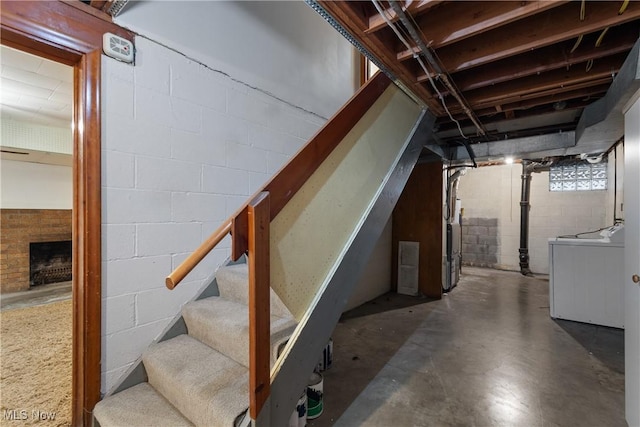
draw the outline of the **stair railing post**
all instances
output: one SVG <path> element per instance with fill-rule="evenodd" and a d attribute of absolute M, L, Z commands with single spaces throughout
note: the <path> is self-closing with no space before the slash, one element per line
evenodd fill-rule
<path fill-rule="evenodd" d="M 269 238 L 270 216 L 270 192 L 261 192 L 249 203 L 247 211 L 248 227 L 248 257 L 249 279 L 249 345 L 250 357 L 249 364 L 250 414 L 251 418 L 255 421 L 270 393 L 270 257 Z"/>

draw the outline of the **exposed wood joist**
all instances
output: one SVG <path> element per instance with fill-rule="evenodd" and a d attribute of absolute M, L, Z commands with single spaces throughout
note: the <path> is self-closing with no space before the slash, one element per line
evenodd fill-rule
<path fill-rule="evenodd" d="M 108 22 L 112 22 L 112 17 L 100 8 L 93 6 L 94 1 L 90 4 L 86 4 L 78 0 L 59 0 L 62 2 L 69 6 L 70 6 Z"/>
<path fill-rule="evenodd" d="M 573 54 L 569 52 L 575 42 L 571 41 L 558 45 L 554 45 L 539 49 L 534 52 L 530 52 L 454 74 L 453 77 L 459 89 L 463 91 L 472 90 L 532 75 L 537 75 L 553 70 L 572 66 L 576 64 L 629 51 L 638 38 L 638 31 L 623 25 L 623 31 L 610 32 L 599 47 L 595 48 L 595 42 L 601 32 L 594 33 L 585 38 Z M 419 73 L 417 80 L 423 82 L 427 81 L 427 76 L 423 73 Z"/>
<path fill-rule="evenodd" d="M 106 0 L 91 0 L 89 4 L 90 4 L 91 7 L 102 10 L 104 9 L 102 9 L 107 2 Z"/>
<path fill-rule="evenodd" d="M 573 101 L 573 108 L 583 107 L 604 95 L 609 86 L 608 84 L 600 84 L 602 85 L 593 86 L 585 88 L 563 92 L 514 103 L 505 104 L 505 108 L 512 110 L 525 110 L 543 105 L 552 104 L 563 101 Z"/>
<path fill-rule="evenodd" d="M 519 111 L 533 109 L 540 106 L 549 105 L 553 108 L 553 104 L 564 101 L 574 106 L 584 106 L 605 94 L 609 86 L 608 84 L 600 84 L 600 85 L 554 93 L 550 95 L 542 96 L 521 101 L 509 103 L 502 105 L 500 111 L 505 110 L 514 110 Z M 481 117 L 495 114 L 495 110 L 491 108 L 477 109 L 477 114 Z M 453 117 L 459 119 L 463 119 L 467 117 L 462 114 L 457 114 Z M 570 108 L 569 106 L 564 108 Z"/>
<path fill-rule="evenodd" d="M 496 103 L 500 103 L 504 110 L 506 105 L 526 100 L 530 100 L 538 98 L 560 94 L 565 92 L 588 88 L 592 86 L 598 86 L 604 84 L 610 84 L 613 79 L 613 76 L 608 76 L 595 80 L 590 80 L 585 82 L 572 84 L 557 88 L 552 88 L 542 91 L 519 95 L 510 95 L 506 98 L 498 100 L 491 100 L 484 102 L 480 102 L 473 104 L 474 110 L 493 107 Z M 453 112 L 458 113 L 462 111 L 457 105 L 449 109 Z"/>
<path fill-rule="evenodd" d="M 621 5 L 617 2 L 587 2 L 585 21 L 580 21 L 579 16 L 580 2 L 572 2 L 567 4 L 523 20 L 509 24 L 452 45 L 441 48 L 437 52 L 445 69 L 453 73 L 502 59 L 546 46 L 636 19 L 640 18 L 640 2 L 630 2 L 626 10 L 622 15 L 617 14 Z M 412 58 L 413 52 L 404 50 L 397 54 L 397 60 L 402 61 Z"/>
<path fill-rule="evenodd" d="M 545 112 L 549 112 L 558 111 L 558 108 L 554 108 L 554 103 L 564 101 L 566 105 L 559 109 L 565 111 L 583 108 L 595 100 L 603 96 L 606 92 L 608 85 L 601 85 L 596 88 L 591 88 L 567 92 L 567 95 L 573 94 L 573 96 L 565 96 L 565 93 L 558 94 L 515 103 L 507 104 L 504 105 L 505 111 L 498 112 L 493 108 L 487 108 L 476 110 L 476 114 L 482 118 L 484 124 L 488 125 L 496 121 L 504 120 L 507 111 L 512 111 L 517 118 L 533 117 Z M 442 117 L 436 122 L 440 130 L 456 129 L 455 123 L 451 122 L 448 117 Z M 474 126 L 464 114 L 457 113 L 452 116 L 464 126 Z M 579 95 L 574 95 L 577 93 L 582 93 Z"/>
<path fill-rule="evenodd" d="M 544 120 L 535 116 L 562 110 L 575 110 L 578 116 L 584 106 L 603 96 L 640 34 L 640 2 L 606 1 L 587 1 L 583 18 L 580 12 L 582 2 L 561 0 L 545 1 L 410 1 L 376 0 L 394 29 L 389 27 L 372 2 L 321 1 L 322 6 L 383 64 L 391 72 L 428 105 L 444 128 L 457 129 L 457 125 L 448 115 L 434 93 L 432 82 L 444 97 L 443 101 L 455 119 L 467 127 L 470 122 L 459 103 L 466 104 L 482 125 L 511 117 L 525 130 L 527 123 L 540 127 Z M 422 39 L 426 52 L 420 52 L 428 70 L 420 66 L 414 57 L 420 49 L 415 46 Z M 403 33 L 411 48 L 407 49 L 394 30 Z M 449 132 L 442 142 L 461 137 Z M 410 27 L 418 28 L 417 36 L 410 31 Z M 429 81 L 426 72 L 430 72 L 433 82 Z M 454 100 L 453 91 L 461 97 Z M 401 19 L 402 12 L 410 16 Z M 436 59 L 429 63 L 429 55 Z M 546 114 L 551 121 L 554 114 Z"/>
<path fill-rule="evenodd" d="M 596 61 L 591 69 L 587 72 L 585 63 L 575 65 L 568 70 L 564 69 L 558 69 L 539 75 L 533 75 L 470 91 L 465 94 L 468 102 L 473 106 L 485 103 L 493 102 L 497 103 L 501 100 L 515 96 L 541 92 L 550 89 L 561 88 L 581 83 L 596 81 L 604 77 L 612 77 L 617 73 L 625 58 L 626 54 L 616 54 L 610 61 L 600 60 Z"/>
<path fill-rule="evenodd" d="M 543 1 L 518 2 L 506 1 L 491 2 L 473 1 L 454 1 L 446 8 L 435 9 L 432 13 L 422 15 L 417 18 L 418 25 L 425 35 L 427 41 L 432 48 L 439 48 L 491 30 L 545 11 L 563 4 L 569 0 L 547 0 Z"/>
<path fill-rule="evenodd" d="M 405 10 L 413 15 L 418 14 L 431 8 L 443 2 L 443 0 L 423 0 L 419 1 L 407 1 L 408 5 L 403 6 Z M 376 13 L 368 19 L 368 26 L 364 31 L 365 34 L 370 34 L 374 32 L 387 27 L 386 21 L 378 14 Z M 385 12 L 391 22 L 396 22 L 398 18 L 394 11 L 390 8 L 386 8 Z"/>
<path fill-rule="evenodd" d="M 109 9 L 110 9 L 114 2 L 114 0 L 106 0 L 102 6 L 101 10 L 107 13 L 108 13 Z"/>

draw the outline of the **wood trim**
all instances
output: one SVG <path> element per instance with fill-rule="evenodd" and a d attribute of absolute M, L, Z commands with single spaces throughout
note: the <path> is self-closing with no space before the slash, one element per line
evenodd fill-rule
<path fill-rule="evenodd" d="M 73 349 L 72 372 L 72 426 L 91 426 L 93 421 L 91 413 L 100 396 L 101 354 L 101 151 L 101 58 L 102 34 L 109 31 L 133 41 L 133 34 L 121 28 L 59 1 L 34 2 L 18 1 L 3 1 L 0 10 L 0 30 L 3 44 L 74 67 L 74 144 L 73 167 L 74 190 L 73 205 Z"/>
<path fill-rule="evenodd" d="M 249 203 L 247 212 L 249 237 L 248 266 L 249 272 L 249 344 L 250 360 L 249 364 L 250 416 L 254 421 L 262 409 L 270 393 L 270 265 L 270 243 L 269 239 L 270 219 L 270 196 L 268 192 L 262 192 Z"/>
<path fill-rule="evenodd" d="M 133 42 L 133 34 L 114 24 L 98 18 L 66 3 L 61 1 L 2 1 L 2 17 L 3 25 L 13 28 L 15 32 L 22 35 L 36 45 L 40 55 L 51 55 L 58 56 L 59 60 L 69 65 L 77 64 L 77 53 L 89 53 L 94 50 L 102 50 L 102 35 L 107 32 L 113 33 Z"/>
<path fill-rule="evenodd" d="M 360 87 L 364 85 L 368 79 L 369 69 L 369 62 L 367 58 L 363 55 L 359 53 L 359 71 L 358 69 L 359 87 Z"/>
<path fill-rule="evenodd" d="M 245 204 L 239 211 L 238 210 L 232 219 L 232 228 L 231 235 L 232 233 L 231 256 L 232 260 L 236 261 L 248 250 L 248 230 L 247 207 Z"/>
<path fill-rule="evenodd" d="M 75 408 L 75 424 L 91 425 L 91 411 L 100 398 L 101 342 L 101 157 L 100 149 L 101 133 L 100 97 L 101 50 L 95 50 L 84 55 L 75 68 L 75 97 L 74 120 L 76 130 L 74 134 L 74 206 L 73 210 L 74 226 L 74 259 L 80 261 L 74 263 L 74 333 L 74 373 L 73 377 Z"/>

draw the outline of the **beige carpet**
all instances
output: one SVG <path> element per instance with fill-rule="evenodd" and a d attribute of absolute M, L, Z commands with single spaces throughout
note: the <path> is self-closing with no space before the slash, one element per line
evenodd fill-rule
<path fill-rule="evenodd" d="M 0 316 L 0 426 L 32 425 L 45 426 L 68 426 L 71 422 L 72 305 L 72 301 L 68 300 L 39 306 L 1 311 Z"/>

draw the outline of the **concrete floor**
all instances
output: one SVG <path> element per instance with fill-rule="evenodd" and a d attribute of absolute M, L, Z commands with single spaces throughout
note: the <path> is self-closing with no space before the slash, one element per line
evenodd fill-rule
<path fill-rule="evenodd" d="M 441 300 L 435 301 L 388 294 L 345 314 L 334 332 L 334 366 L 324 374 L 324 414 L 309 423 L 309 427 L 340 426 L 528 426 L 624 426 L 624 335 L 622 330 L 551 319 L 549 313 L 547 277 L 528 278 L 512 272 L 465 267 L 460 285 Z"/>

